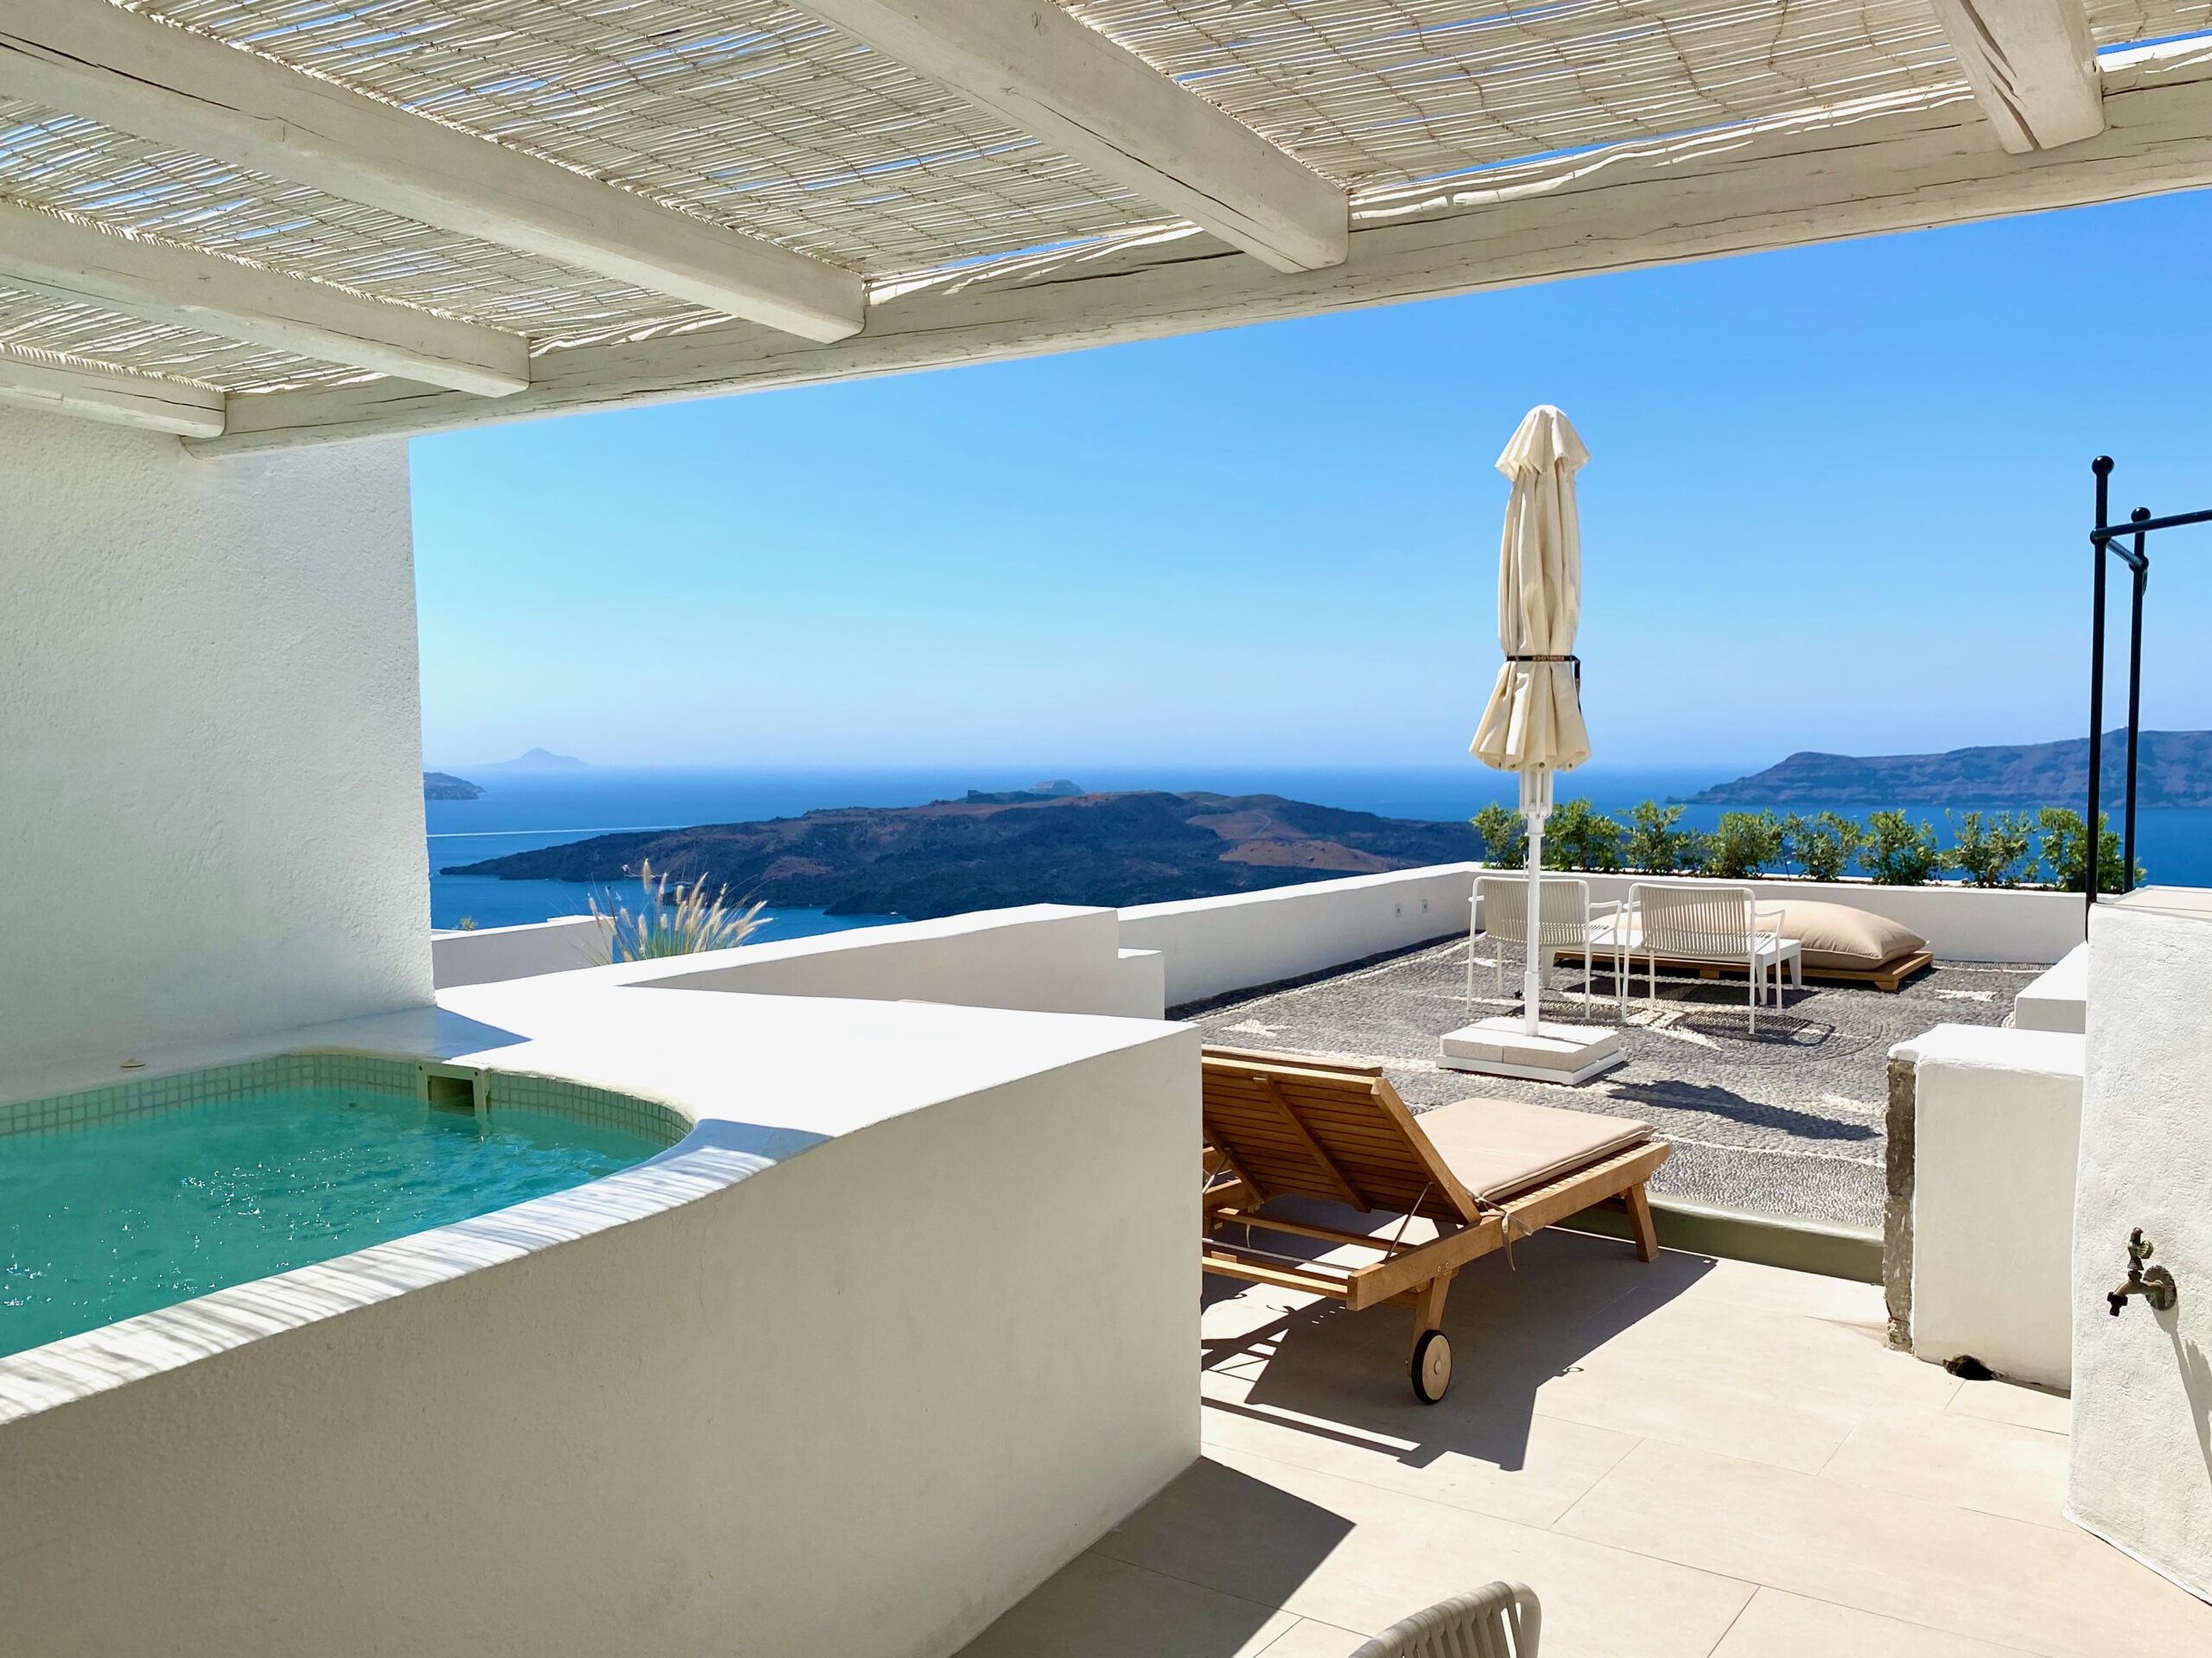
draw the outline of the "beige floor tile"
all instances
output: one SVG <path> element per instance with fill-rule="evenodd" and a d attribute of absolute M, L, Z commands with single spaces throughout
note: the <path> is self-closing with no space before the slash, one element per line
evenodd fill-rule
<path fill-rule="evenodd" d="M 1477 1387 L 1457 1385 L 1438 1406 L 1424 1406 L 1401 1380 L 1377 1394 L 1371 1377 L 1350 1369 L 1344 1381 L 1359 1401 L 1311 1401 L 1315 1413 L 1295 1413 L 1252 1401 L 1250 1388 L 1235 1378 L 1208 1375 L 1204 1386 L 1201 1438 L 1207 1444 L 1322 1471 L 1532 1525 L 1548 1527 L 1637 1443 L 1633 1437 L 1599 1427 L 1530 1413 L 1526 1406 L 1495 1403 Z"/>
<path fill-rule="evenodd" d="M 1751 1586 L 1719 1576 L 1307 1470 L 1217 1450 L 1096 1547 L 1098 1552 L 1345 1629 L 1372 1632 L 1440 1599 L 1499 1578 L 1529 1582 L 1544 1601 L 1546 1658 L 1705 1658 L 1745 1603 Z"/>
<path fill-rule="evenodd" d="M 2024 1387 L 1993 1381 L 1963 1383 L 1948 1407 L 1954 1413 L 2060 1434 L 2070 1433 L 2071 1407 L 2069 1398 Z"/>
<path fill-rule="evenodd" d="M 1440 1412 L 1459 1412 L 1465 1435 L 1446 1445 L 1505 1467 L 1537 1415 L 1631 1437 L 1655 1435 L 1811 1472 L 1827 1463 L 1866 1410 L 1878 1405 L 1940 1407 L 1960 1384 L 1942 1372 L 1885 1349 L 1878 1327 L 1789 1312 L 1792 1294 L 1827 1309 L 1862 1314 L 1873 1302 L 1822 1288 L 1798 1293 L 1752 1268 L 1729 1274 L 1703 1258 L 1665 1255 L 1647 1267 L 1616 1242 L 1548 1233 L 1522 1242 L 1511 1266 L 1496 1254 L 1460 1275 L 1445 1319 L 1455 1351 L 1456 1382 Z M 1353 1439 L 1419 1439 L 1405 1425 L 1410 1394 L 1404 1372 L 1411 1322 L 1402 1308 L 1351 1312 L 1332 1303 L 1296 1305 L 1280 1291 L 1257 1289 L 1212 1301 L 1205 1316 L 1207 1394 L 1245 1406 L 1328 1421 Z M 1730 1277 L 1746 1294 L 1705 1290 L 1713 1275 Z M 1517 1517 L 1546 1518 L 1541 1503 L 1512 1512 Z"/>
<path fill-rule="evenodd" d="M 1012 1609 L 963 1651 L 962 1658 L 1255 1658 L 1296 1629 L 1300 1620 L 1287 1613 L 1095 1553 L 1084 1553 Z M 1318 1645 L 1309 1649 L 1315 1658 L 1329 1650 Z"/>
<path fill-rule="evenodd" d="M 1882 1288 L 1877 1285 L 1725 1259 L 1700 1258 L 1706 1264 L 1689 1293 L 1839 1322 L 1852 1322 L 1878 1328 L 1885 1325 L 1886 1312 Z"/>
<path fill-rule="evenodd" d="M 1980 1417 L 1947 1412 L 1875 1412 L 1859 1423 L 1821 1472 L 1825 1478 L 2070 1530 L 2063 1515 L 2069 1441 L 2065 1436 Z"/>
<path fill-rule="evenodd" d="M 1349 1658 L 1369 1637 L 1310 1619 L 1301 1619 L 1264 1649 L 1264 1658 Z"/>
<path fill-rule="evenodd" d="M 1715 1650 L 1713 1658 L 2012 1658 L 2019 1648 L 2002 1647 L 1762 1587 Z"/>
<path fill-rule="evenodd" d="M 2212 1648 L 2212 1610 L 2087 1534 L 1974 1512 L 1654 1440 L 1638 1445 L 1556 1528 L 1565 1534 L 1962 1636 L 2069 1658 L 2092 1652 L 2194 1658 Z"/>
<path fill-rule="evenodd" d="M 1960 1384 L 1942 1372 L 1886 1349 L 1868 1328 L 1710 1298 L 1687 1296 L 1646 1306 L 1632 1299 L 1617 1308 L 1625 1316 L 1618 1331 L 1536 1387 L 1534 1411 L 1640 1437 L 1652 1437 L 1810 1473 L 1825 1465 L 1862 1418 L 1875 1407 L 1939 1409 Z"/>

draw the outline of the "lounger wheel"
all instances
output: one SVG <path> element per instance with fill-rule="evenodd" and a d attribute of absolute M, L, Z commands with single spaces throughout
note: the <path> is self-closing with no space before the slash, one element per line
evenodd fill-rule
<path fill-rule="evenodd" d="M 1452 1369 L 1452 1352 L 1447 1337 L 1440 1330 L 1430 1330 L 1421 1334 L 1416 1343 L 1410 1364 L 1410 1375 L 1414 1394 L 1424 1404 L 1440 1403 L 1450 1388 Z"/>

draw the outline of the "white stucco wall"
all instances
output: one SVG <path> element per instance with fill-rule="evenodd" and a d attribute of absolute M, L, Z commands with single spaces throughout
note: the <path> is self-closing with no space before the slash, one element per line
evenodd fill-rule
<path fill-rule="evenodd" d="M 1892 1051 L 1915 1061 L 1912 1344 L 1916 1354 L 1934 1363 L 1970 1355 L 2008 1378 L 2063 1390 L 2070 1382 L 2072 1229 L 2083 1072 L 2083 1039 L 2058 1032 L 1943 1025 Z"/>
<path fill-rule="evenodd" d="M 1117 912 L 1109 909 L 1038 904 L 759 945 L 605 971 L 633 984 L 673 989 L 932 1001 L 956 1005 L 1158 1019 L 1162 1013 L 1158 967 L 1124 950 Z"/>
<path fill-rule="evenodd" d="M 1896 921 L 1926 938 L 1940 959 L 2029 963 L 2056 962 L 2082 940 L 2083 903 L 2080 895 L 2016 889 L 1982 889 L 1951 883 L 1912 886 L 1883 886 L 1862 880 L 1825 883 L 1796 880 L 1760 880 L 1736 884 L 1750 886 L 1762 904 L 1798 900 L 1828 902 L 1851 906 Z M 1586 874 L 1593 900 L 1624 901 L 1630 885 L 1649 876 Z"/>
<path fill-rule="evenodd" d="M 1135 906 L 1121 911 L 1121 941 L 1127 947 L 1159 950 L 1165 958 L 1166 1003 L 1172 1007 L 1297 976 L 1467 930 L 1473 879 L 1478 865 L 1459 864 L 1295 885 L 1262 892 Z"/>
<path fill-rule="evenodd" d="M 0 410 L 0 880 L 9 894 L 9 947 L 0 949 L 0 1073 L 81 1053 L 129 1058 L 165 1042 L 210 1039 L 424 1002 L 431 995 L 410 532 L 404 444 L 378 442 L 215 463 L 189 458 L 175 439 L 31 412 Z"/>
<path fill-rule="evenodd" d="M 2085 1029 L 2088 971 L 2088 946 L 2085 941 L 2017 994 L 2014 1004 L 2014 1025 L 2019 1029 L 2082 1033 Z"/>
<path fill-rule="evenodd" d="M 0 1652 L 95 1658 L 340 1658 L 371 1654 L 747 1655 L 752 1658 L 943 1658 L 1185 1467 L 1198 1452 L 1197 1033 L 1181 1026 L 929 1006 L 637 992 L 556 978 L 456 993 L 469 1012 L 423 1027 L 457 1061 L 613 1081 L 722 1113 L 671 1158 L 548 1199 L 157 1313 L 0 1363 Z"/>
<path fill-rule="evenodd" d="M 738 947 L 734 950 L 593 969 L 595 981 L 639 987 L 913 1001 L 1158 1020 L 1163 1012 L 1163 968 L 1157 952 L 1122 948 L 1117 912 L 1108 909 L 1036 905 Z M 588 916 L 512 928 L 440 932 L 432 940 L 439 989 L 497 983 L 588 968 L 604 943 L 599 924 Z"/>
<path fill-rule="evenodd" d="M 503 927 L 436 931 L 430 937 L 435 988 L 442 989 L 502 981 L 588 967 L 605 959 L 607 924 L 588 914 Z"/>
<path fill-rule="evenodd" d="M 2075 1384 L 2068 1511 L 2073 1517 L 2206 1598 L 2212 1598 L 2212 917 L 2100 904 L 2092 918 L 2083 1121 L 2071 1269 Z M 2113 1318 L 2103 1298 L 2125 1276 L 2126 1238 L 2139 1226 L 2178 1284 L 2177 1306 L 2160 1314 L 2137 1299 Z"/>

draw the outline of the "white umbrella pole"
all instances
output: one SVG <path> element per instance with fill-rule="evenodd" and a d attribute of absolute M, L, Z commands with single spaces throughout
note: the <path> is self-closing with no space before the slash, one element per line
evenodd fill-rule
<path fill-rule="evenodd" d="M 1553 806 L 1553 776 L 1549 767 L 1534 767 L 1520 772 L 1521 810 L 1528 823 L 1528 867 L 1526 948 L 1524 982 L 1524 1031 L 1532 1037 L 1539 1032 L 1542 965 L 1541 931 L 1541 897 L 1542 837 L 1545 825 Z"/>

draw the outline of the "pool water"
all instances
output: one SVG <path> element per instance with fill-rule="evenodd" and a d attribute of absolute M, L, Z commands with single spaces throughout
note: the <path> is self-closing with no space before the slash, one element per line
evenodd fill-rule
<path fill-rule="evenodd" d="M 549 1114 L 499 1109 L 483 1122 L 471 1113 L 434 1110 L 413 1099 L 347 1088 L 290 1089 L 149 1115 L 117 1118 L 66 1133 L 0 1136 L 0 1356 L 210 1293 L 567 1189 L 635 1164 L 663 1148 L 644 1138 Z"/>

